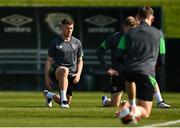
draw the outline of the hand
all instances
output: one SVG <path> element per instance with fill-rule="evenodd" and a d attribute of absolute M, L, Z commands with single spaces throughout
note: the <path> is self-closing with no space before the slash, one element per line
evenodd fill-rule
<path fill-rule="evenodd" d="M 76 84 L 79 82 L 80 78 L 80 74 L 77 73 L 71 76 L 75 77 L 73 83 Z"/>
<path fill-rule="evenodd" d="M 110 76 L 114 76 L 112 75 L 118 76 L 119 75 L 118 71 L 115 70 L 111 68 L 109 68 L 107 72 L 107 74 Z"/>
<path fill-rule="evenodd" d="M 45 83 L 48 90 L 52 90 L 51 84 L 52 85 L 53 84 L 52 80 L 48 77 L 46 78 L 45 79 Z"/>

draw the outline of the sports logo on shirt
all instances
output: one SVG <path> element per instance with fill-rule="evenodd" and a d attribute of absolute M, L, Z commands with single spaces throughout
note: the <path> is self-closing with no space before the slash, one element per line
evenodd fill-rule
<path fill-rule="evenodd" d="M 75 49 L 77 48 L 77 44 L 72 44 L 72 48 Z"/>

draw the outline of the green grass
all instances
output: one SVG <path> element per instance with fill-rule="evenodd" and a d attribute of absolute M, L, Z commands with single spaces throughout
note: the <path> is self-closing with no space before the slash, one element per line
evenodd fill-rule
<path fill-rule="evenodd" d="M 6 92 L 0 91 L 0 127 L 12 127 L 10 126 L 19 127 L 35 127 L 33 126 L 42 127 L 46 126 L 51 127 L 69 126 L 70 127 L 74 126 L 81 127 L 94 127 L 92 126 L 101 127 L 121 127 L 125 126 L 115 117 L 115 112 L 118 108 L 105 108 L 101 106 L 101 96 L 106 94 L 106 96 L 110 94 L 99 92 L 75 92 L 74 94 L 72 103 L 69 109 L 64 109 L 60 108 L 58 104 L 54 104 L 53 108 L 48 108 L 44 107 L 44 98 L 40 92 L 20 92 L 16 91 L 14 92 L 10 91 Z M 157 123 L 170 121 L 174 120 L 178 120 L 180 116 L 180 104 L 179 100 L 180 98 L 180 94 L 176 93 L 163 93 L 163 96 L 168 103 L 172 105 L 172 109 L 161 109 L 155 108 L 155 104 L 154 104 L 151 116 L 149 119 L 142 119 L 138 125 L 138 126 L 142 126 Z M 180 123 L 178 124 L 169 125 L 174 127 L 180 126 Z M 123 99 L 127 97 L 124 95 Z"/>
<path fill-rule="evenodd" d="M 180 37 L 180 29 L 176 29 L 180 26 L 180 2 L 179 0 L 0 0 L 0 6 L 60 6 L 58 7 L 63 6 L 111 6 L 115 7 L 120 6 L 142 6 L 146 5 L 155 6 L 160 6 L 162 7 L 164 16 L 163 17 L 163 29 L 166 37 Z"/>

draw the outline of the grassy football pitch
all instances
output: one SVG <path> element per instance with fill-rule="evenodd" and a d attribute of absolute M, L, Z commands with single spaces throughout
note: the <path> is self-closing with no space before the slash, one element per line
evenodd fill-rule
<path fill-rule="evenodd" d="M 106 108 L 102 107 L 101 102 L 101 95 L 109 95 L 109 93 L 97 92 L 74 92 L 73 97 L 72 103 L 69 109 L 64 109 L 60 108 L 58 104 L 53 103 L 53 108 L 46 108 L 44 105 L 44 98 L 41 92 L 35 91 L 36 92 L 8 91 L 0 91 L 0 127 L 42 127 L 84 127 L 125 127 L 115 116 L 115 112 L 118 108 Z M 180 127 L 180 93 L 162 93 L 163 96 L 167 103 L 172 105 L 172 109 L 164 109 L 156 108 L 156 102 L 154 102 L 151 117 L 148 119 L 143 119 L 139 122 L 137 126 L 146 126 L 150 125 L 172 127 Z M 124 95 L 122 99 L 126 99 L 126 95 Z"/>

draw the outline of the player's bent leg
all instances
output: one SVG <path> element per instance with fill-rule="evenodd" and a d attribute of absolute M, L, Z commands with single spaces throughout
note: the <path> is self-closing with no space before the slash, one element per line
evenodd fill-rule
<path fill-rule="evenodd" d="M 106 97 L 108 96 L 103 96 L 102 98 L 102 102 L 103 106 L 108 107 L 118 107 L 120 105 L 121 97 L 124 89 L 124 85 L 123 87 L 125 81 L 124 80 L 122 76 L 112 76 L 114 77 L 110 77 L 111 93 L 111 98 Z"/>
<path fill-rule="evenodd" d="M 52 99 L 58 104 L 61 105 L 61 100 L 59 95 L 54 95 Z M 69 106 L 72 100 L 72 96 L 67 95 L 67 99 L 68 101 L 67 100 L 68 104 Z"/>
<path fill-rule="evenodd" d="M 111 97 L 110 106 L 115 107 L 121 106 L 120 105 L 120 103 L 122 95 L 123 92 L 121 92 L 123 91 L 111 94 Z"/>
<path fill-rule="evenodd" d="M 72 100 L 72 96 L 71 95 L 67 95 L 68 105 L 70 105 Z"/>
<path fill-rule="evenodd" d="M 59 84 L 61 99 L 61 107 L 64 108 L 69 108 L 69 107 L 66 95 L 67 90 L 68 86 L 68 79 L 69 69 L 66 67 L 61 66 L 57 68 L 55 73 L 56 75 L 56 79 L 58 80 Z"/>
<path fill-rule="evenodd" d="M 135 82 L 132 82 L 126 81 L 125 84 L 126 82 L 125 86 L 128 96 L 129 101 L 131 105 L 132 106 L 136 106 L 136 87 Z"/>
<path fill-rule="evenodd" d="M 57 68 L 55 73 L 56 75 L 56 79 L 58 80 L 59 84 L 60 91 L 61 90 L 67 90 L 68 84 L 68 79 L 69 69 L 66 67 L 61 66 Z"/>
<path fill-rule="evenodd" d="M 118 107 L 120 105 L 121 99 L 121 98 L 123 91 L 115 93 L 113 93 L 111 94 L 111 98 L 109 98 L 106 96 L 102 96 L 102 105 L 105 107 Z"/>
<path fill-rule="evenodd" d="M 161 94 L 158 84 L 156 84 L 154 88 L 154 97 L 156 98 L 157 102 L 157 107 L 160 108 L 171 108 L 171 106 L 164 101 L 161 95 Z"/>
<path fill-rule="evenodd" d="M 69 83 L 67 91 L 67 95 L 68 105 L 70 105 L 72 100 L 72 98 L 74 88 L 78 85 L 73 83 L 75 77 L 69 76 L 68 79 Z"/>
<path fill-rule="evenodd" d="M 55 95 L 51 98 L 58 104 L 61 105 L 61 100 L 59 95 Z M 72 96 L 68 95 L 67 96 L 68 104 L 69 106 L 72 100 Z"/>
<path fill-rule="evenodd" d="M 59 95 L 55 95 L 54 94 L 53 99 L 56 103 L 60 105 L 61 103 L 60 96 Z"/>
<path fill-rule="evenodd" d="M 52 93 L 47 90 L 45 90 L 44 89 L 43 94 L 45 98 L 45 104 L 46 106 L 51 108 L 52 106 L 52 99 L 55 94 Z"/>
<path fill-rule="evenodd" d="M 151 101 L 146 101 L 138 99 L 137 102 L 138 107 L 140 110 L 143 118 L 148 118 L 150 116 L 153 102 Z"/>

